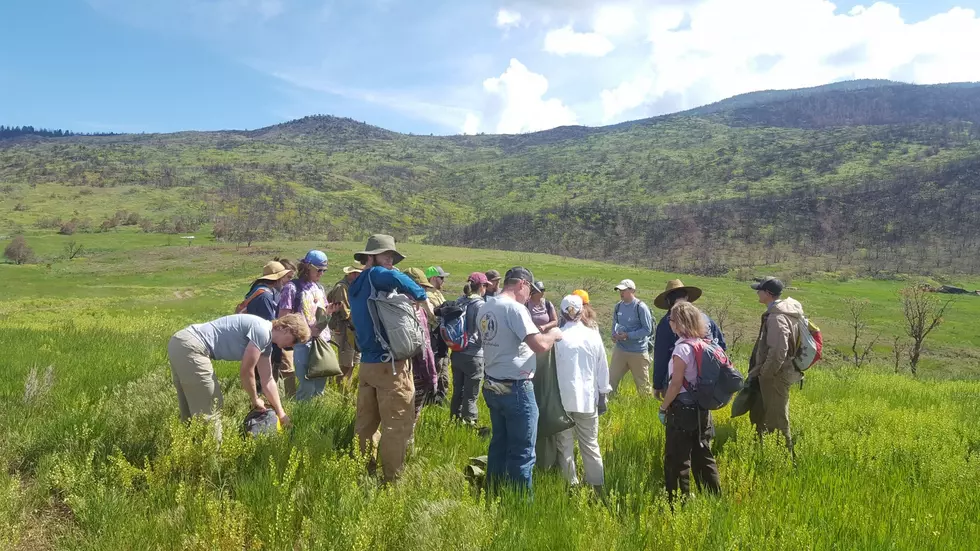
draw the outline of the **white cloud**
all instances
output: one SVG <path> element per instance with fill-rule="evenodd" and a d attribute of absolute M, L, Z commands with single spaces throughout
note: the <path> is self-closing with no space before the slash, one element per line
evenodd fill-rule
<path fill-rule="evenodd" d="M 621 36 L 632 30 L 635 24 L 635 14 L 631 7 L 624 5 L 608 5 L 606 6 L 600 6 L 596 11 L 594 18 L 594 31 L 599 34 L 609 37 Z"/>
<path fill-rule="evenodd" d="M 596 33 L 576 33 L 570 25 L 547 32 L 544 47 L 545 51 L 559 55 L 582 55 L 592 57 L 603 57 L 614 49 L 614 45 L 603 35 Z"/>
<path fill-rule="evenodd" d="M 509 66 L 501 76 L 486 79 L 483 84 L 488 100 L 483 119 L 497 121 L 492 131 L 510 134 L 543 130 L 565 125 L 575 124 L 577 120 L 575 113 L 558 98 L 544 99 L 548 89 L 548 80 L 542 75 L 532 72 L 517 59 L 511 59 Z M 467 130 L 477 130 L 471 125 Z M 467 116 L 467 124 L 473 123 Z"/>
<path fill-rule="evenodd" d="M 467 135 L 471 135 L 476 134 L 479 130 L 480 122 L 480 118 L 473 113 L 467 113 L 464 122 L 462 129 L 462 133 Z"/>
<path fill-rule="evenodd" d="M 521 21 L 522 17 L 520 13 L 518 12 L 502 8 L 497 12 L 496 23 L 499 28 L 507 28 L 518 25 Z"/>
<path fill-rule="evenodd" d="M 974 62 L 980 55 L 980 19 L 973 10 L 956 8 L 916 23 L 906 23 L 897 6 L 881 1 L 868 7 L 858 6 L 844 14 L 835 13 L 836 5 L 826 0 L 704 0 L 695 6 L 654 8 L 646 15 L 649 49 L 644 59 L 638 58 L 632 75 L 602 90 L 603 122 L 614 122 L 630 116 L 658 114 L 662 104 L 680 102 L 686 108 L 755 90 L 794 88 L 819 85 L 843 79 L 864 78 L 885 78 L 925 84 L 933 83 L 980 80 L 980 65 Z M 690 25 L 677 29 L 686 20 Z"/>

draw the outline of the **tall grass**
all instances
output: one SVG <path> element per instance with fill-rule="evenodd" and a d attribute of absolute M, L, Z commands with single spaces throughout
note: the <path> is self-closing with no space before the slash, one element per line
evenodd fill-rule
<path fill-rule="evenodd" d="M 700 494 L 672 513 L 665 500 L 662 464 L 664 433 L 656 417 L 656 403 L 637 398 L 630 382 L 600 421 L 600 441 L 606 466 L 607 503 L 596 502 L 589 491 L 571 490 L 557 473 L 536 473 L 534 499 L 530 504 L 517 495 L 475 496 L 462 473 L 469 457 L 486 454 L 487 442 L 476 431 L 450 423 L 446 409 L 427 407 L 416 430 L 415 444 L 402 481 L 384 488 L 366 474 L 353 439 L 354 398 L 332 390 L 310 404 L 287 403 L 296 428 L 254 442 L 235 436 L 248 404 L 230 363 L 217 364 L 226 398 L 223 417 L 225 440 L 219 445 L 204 424 L 181 425 L 164 351 L 167 336 L 185 324 L 218 315 L 234 304 L 239 288 L 228 284 L 227 252 L 218 251 L 218 260 L 194 264 L 200 278 L 193 280 L 179 266 L 189 258 L 171 260 L 174 271 L 150 274 L 114 255 L 119 274 L 91 278 L 86 265 L 51 276 L 33 273 L 33 297 L 12 294 L 2 299 L 0 399 L 8 406 L 0 427 L 0 548 L 104 550 L 133 549 L 774 549 L 974 549 L 980 535 L 980 381 L 912 378 L 887 372 L 885 365 L 856 370 L 832 359 L 814 369 L 803 389 L 792 390 L 791 414 L 798 458 L 795 467 L 776 436 L 759 443 L 748 420 L 717 412 L 715 448 L 724 491 L 720 499 Z M 594 277 L 615 281 L 621 270 L 570 261 L 566 279 Z M 460 251 L 451 269 L 463 274 L 479 267 Z M 540 257 L 541 273 L 559 273 L 556 260 Z M 598 298 L 600 309 L 612 306 L 608 298 Z M 720 280 L 707 283 L 723 288 L 730 284 Z M 482 402 L 481 422 L 489 422 Z"/>

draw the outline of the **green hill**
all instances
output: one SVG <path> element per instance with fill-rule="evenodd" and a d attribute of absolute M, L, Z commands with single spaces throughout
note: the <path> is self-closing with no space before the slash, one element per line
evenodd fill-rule
<path fill-rule="evenodd" d="M 752 93 L 683 113 L 600 128 L 566 127 L 524 135 L 432 136 L 404 135 L 344 118 L 317 115 L 258 130 L 47 138 L 33 135 L 0 141 L 0 208 L 4 232 L 56 229 L 73 222 L 77 231 L 110 229 L 123 218 L 149 230 L 187 232 L 209 223 L 216 237 L 244 242 L 266 235 L 353 239 L 381 229 L 402 238 L 420 236 L 437 243 L 523 250 L 626 261 L 664 269 L 716 273 L 759 264 L 777 264 L 793 270 L 950 273 L 978 271 L 980 204 L 977 176 L 980 165 L 980 87 L 971 84 L 918 86 L 879 81 L 855 81 L 806 90 Z"/>

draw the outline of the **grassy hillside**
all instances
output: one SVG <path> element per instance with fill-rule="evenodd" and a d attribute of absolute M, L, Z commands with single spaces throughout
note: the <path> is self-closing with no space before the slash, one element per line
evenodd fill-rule
<path fill-rule="evenodd" d="M 829 359 L 813 369 L 804 388 L 792 390 L 791 411 L 799 458 L 794 470 L 775 437 L 759 447 L 747 420 L 719 412 L 714 450 L 719 460 L 724 496 L 717 500 L 703 495 L 676 513 L 669 513 L 662 490 L 663 431 L 656 420 L 655 403 L 639 401 L 629 383 L 601 420 L 600 436 L 611 497 L 608 507 L 589 502 L 587 492 L 571 492 L 556 474 L 537 474 L 535 502 L 526 505 L 508 494 L 490 502 L 472 497 L 461 471 L 469 457 L 485 453 L 488 444 L 473 431 L 449 423 L 446 409 L 425 409 L 403 482 L 382 490 L 351 455 L 354 397 L 333 391 L 310 404 L 287 404 L 296 429 L 253 444 L 229 435 L 219 449 L 203 426 L 180 426 L 165 355 L 166 338 L 184 325 L 226 314 L 239 300 L 253 274 L 274 253 L 297 257 L 314 244 L 326 249 L 332 261 L 325 280 L 333 280 L 361 243 L 263 242 L 245 250 L 226 245 L 167 244 L 167 237 L 130 231 L 88 236 L 37 235 L 30 240 L 40 254 L 56 254 L 68 239 L 84 239 L 92 253 L 81 259 L 26 266 L 0 265 L 9 290 L 0 300 L 0 342 L 6 343 L 0 396 L 12 409 L 0 421 L 0 547 L 7 549 L 596 549 L 721 549 L 969 549 L 980 535 L 975 520 L 980 513 L 977 417 L 980 413 L 980 342 L 971 322 L 980 314 L 980 298 L 963 297 L 931 339 L 919 378 L 893 373 L 885 346 L 868 368 L 849 368 L 837 352 L 847 348 L 848 331 L 840 315 L 842 297 L 857 296 L 873 300 L 870 328 L 889 343 L 899 328 L 898 283 L 869 281 L 795 281 L 790 292 L 826 330 Z M 448 282 L 454 288 L 469 271 L 525 264 L 557 293 L 586 285 L 605 324 L 616 297 L 610 286 L 625 275 L 635 279 L 648 303 L 671 274 L 560 257 L 408 244 L 406 266 L 440 264 L 455 275 Z M 700 304 L 715 312 L 727 301 L 733 317 L 725 333 L 746 332 L 735 362 L 741 368 L 761 310 L 746 282 L 684 275 L 684 281 L 706 289 Z M 225 434 L 234 435 L 248 405 L 232 363 L 218 363 L 225 396 Z M 481 422 L 489 420 L 481 401 Z"/>
<path fill-rule="evenodd" d="M 426 236 L 433 242 L 569 254 L 571 248 L 553 235 L 586 243 L 572 248 L 578 256 L 613 259 L 631 253 L 639 241 L 646 266 L 714 273 L 787 260 L 797 268 L 816 262 L 827 272 L 849 266 L 860 273 L 909 272 L 940 274 L 978 271 L 980 194 L 974 177 L 980 157 L 980 88 L 973 86 L 918 86 L 862 81 L 800 91 L 768 92 L 730 99 L 705 109 L 602 128 L 566 127 L 526 135 L 434 137 L 403 135 L 347 119 L 319 115 L 253 131 L 13 139 L 0 141 L 0 226 L 10 233 L 76 220 L 95 229 L 121 209 L 149 218 L 146 227 L 180 232 L 211 222 L 222 238 L 244 241 L 242 226 L 260 227 L 263 234 L 353 239 L 381 229 L 401 237 Z M 694 229 L 708 235 L 699 244 L 713 260 L 709 265 L 685 252 L 663 256 L 657 250 L 679 248 Z M 518 227 L 548 236 L 546 240 L 508 230 Z M 885 259 L 917 258 L 911 264 L 879 262 Z"/>

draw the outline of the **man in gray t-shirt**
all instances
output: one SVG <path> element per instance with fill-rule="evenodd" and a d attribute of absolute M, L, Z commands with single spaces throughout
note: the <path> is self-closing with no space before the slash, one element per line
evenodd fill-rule
<path fill-rule="evenodd" d="M 532 474 L 535 458 L 538 412 L 532 380 L 536 365 L 535 354 L 548 351 L 562 336 L 557 327 L 542 335 L 534 324 L 526 307 L 534 279 L 530 271 L 522 267 L 515 267 L 507 272 L 502 289 L 494 300 L 489 301 L 479 309 L 479 329 L 484 349 L 485 375 L 483 394 L 490 413 L 492 434 L 488 455 L 487 477 L 491 490 L 506 480 L 529 492 L 532 485 Z"/>
<path fill-rule="evenodd" d="M 254 344 L 260 351 L 262 356 L 267 356 L 271 354 L 271 348 L 272 323 L 257 316 L 244 314 L 223 317 L 210 322 L 191 325 L 190 330 L 198 336 L 207 348 L 212 359 L 227 361 L 241 361 L 249 344 Z"/>
<path fill-rule="evenodd" d="M 481 307 L 478 316 L 478 325 L 482 339 L 485 365 L 485 375 L 495 380 L 520 380 L 533 378 L 536 365 L 534 352 L 524 341 L 530 335 L 538 334 L 539 330 L 532 320 L 527 308 L 507 295 L 501 295 L 499 299 L 485 304 Z"/>
<path fill-rule="evenodd" d="M 240 361 L 240 379 L 254 409 L 265 411 L 265 403 L 256 390 L 256 370 L 261 380 L 264 397 L 275 411 L 282 425 L 288 426 L 290 422 L 280 402 L 277 385 L 272 377 L 271 354 L 272 344 L 288 349 L 298 342 L 306 342 L 310 337 L 309 325 L 301 314 L 289 314 L 271 322 L 250 314 L 240 314 L 223 317 L 210 322 L 188 326 L 174 335 L 168 345 L 168 354 L 182 420 L 186 421 L 198 414 L 214 423 L 216 437 L 221 438 L 219 413 L 223 400 L 220 387 L 211 360 Z"/>

